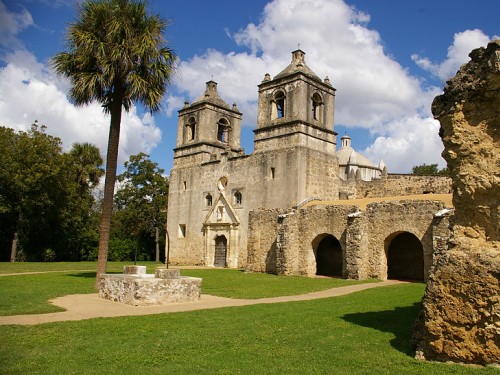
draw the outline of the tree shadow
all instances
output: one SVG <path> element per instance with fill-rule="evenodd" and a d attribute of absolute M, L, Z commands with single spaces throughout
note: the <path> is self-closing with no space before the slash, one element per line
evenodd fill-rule
<path fill-rule="evenodd" d="M 71 277 L 88 278 L 96 278 L 96 272 L 84 272 L 80 273 L 73 273 L 67 275 Z"/>
<path fill-rule="evenodd" d="M 361 326 L 375 329 L 384 332 L 390 332 L 395 336 L 390 342 L 391 346 L 397 350 L 411 356 L 414 354 L 411 344 L 412 331 L 419 313 L 421 304 L 418 302 L 410 306 L 398 307 L 392 310 L 347 314 L 341 317 L 345 321 Z"/>

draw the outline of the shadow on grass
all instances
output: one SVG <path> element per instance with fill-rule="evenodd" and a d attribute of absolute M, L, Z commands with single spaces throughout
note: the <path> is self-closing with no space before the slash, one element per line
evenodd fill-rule
<path fill-rule="evenodd" d="M 397 350 L 411 356 L 414 354 L 410 343 L 413 328 L 418 316 L 420 308 L 420 303 L 414 303 L 412 306 L 398 307 L 393 310 L 348 314 L 341 317 L 345 321 L 361 326 L 372 328 L 384 332 L 390 332 L 395 336 L 390 342 L 391 346 Z"/>
<path fill-rule="evenodd" d="M 73 273 L 67 275 L 71 277 L 88 278 L 96 278 L 96 272 L 85 272 L 81 273 Z"/>

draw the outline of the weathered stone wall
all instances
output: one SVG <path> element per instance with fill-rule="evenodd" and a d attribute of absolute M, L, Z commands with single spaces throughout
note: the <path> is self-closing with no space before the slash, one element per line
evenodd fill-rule
<path fill-rule="evenodd" d="M 343 255 L 342 277 L 357 279 L 375 278 L 387 279 L 387 247 L 395 235 L 405 232 L 413 234 L 422 244 L 423 252 L 423 278 L 426 279 L 432 266 L 434 243 L 441 242 L 448 233 L 445 223 L 447 219 L 435 218 L 435 214 L 443 210 L 444 204 L 438 201 L 415 201 L 404 200 L 369 204 L 365 212 L 360 211 L 358 206 L 348 205 L 312 206 L 300 209 L 280 210 L 260 210 L 251 212 L 249 229 L 248 270 L 273 273 L 281 275 L 316 275 L 316 252 L 320 241 L 328 235 L 334 236 L 341 244 Z"/>
<path fill-rule="evenodd" d="M 500 40 L 470 52 L 471 61 L 461 67 L 456 76 L 448 82 L 443 95 L 436 97 L 431 110 L 441 124 L 440 132 L 445 148 L 443 155 L 447 162 L 453 179 L 453 197 L 455 210 L 451 240 L 443 253 L 437 257 L 422 302 L 422 308 L 414 332 L 414 341 L 418 358 L 483 364 L 500 362 L 500 223 L 499 219 L 500 189 Z"/>
<path fill-rule="evenodd" d="M 341 199 L 350 199 L 380 197 L 413 195 L 433 193 L 434 194 L 446 194 L 451 193 L 451 178 L 442 176 L 425 176 L 405 175 L 389 174 L 391 175 L 370 181 L 365 181 L 358 179 L 340 180 L 340 185 L 339 190 Z"/>
<path fill-rule="evenodd" d="M 182 277 L 157 278 L 152 275 L 113 274 L 104 274 L 100 276 L 99 291 L 99 297 L 113 301 L 127 304 L 135 306 L 156 305 L 166 303 L 198 301 L 200 299 L 202 278 Z"/>
<path fill-rule="evenodd" d="M 276 274 L 276 255 L 277 247 L 276 240 L 277 238 L 278 216 L 288 211 L 282 209 L 261 209 L 259 210 L 251 211 L 249 215 L 248 246 L 248 256 L 246 270 L 254 272 L 264 272 Z"/>
<path fill-rule="evenodd" d="M 432 229 L 433 221 L 435 213 L 443 209 L 445 205 L 439 201 L 426 201 L 403 200 L 398 201 L 375 203 L 367 205 L 366 212 L 367 220 L 368 224 L 366 234 L 368 237 L 368 262 L 369 276 L 385 280 L 387 277 L 387 250 L 390 243 L 394 236 L 400 233 L 405 232 L 411 233 L 419 239 L 423 247 L 424 265 L 424 281 L 428 277 L 432 263 L 433 244 Z"/>
<path fill-rule="evenodd" d="M 279 221 L 277 241 L 278 248 L 277 257 L 277 274 L 284 275 L 307 275 L 311 276 L 316 274 L 316 250 L 321 240 L 328 235 L 332 235 L 339 241 L 345 254 L 346 240 L 347 215 L 358 210 L 357 206 L 331 206 L 313 206 L 301 209 L 291 211 L 285 216 L 283 214 Z"/>

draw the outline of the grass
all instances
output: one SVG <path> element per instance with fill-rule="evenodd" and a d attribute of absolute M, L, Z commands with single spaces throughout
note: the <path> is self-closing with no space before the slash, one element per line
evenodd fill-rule
<path fill-rule="evenodd" d="M 62 311 L 62 308 L 52 305 L 48 301 L 57 297 L 72 294 L 95 293 L 94 287 L 95 271 L 84 271 L 96 269 L 96 263 L 90 262 L 82 263 L 0 263 L 4 276 L 0 276 L 0 316 L 23 314 L 47 313 Z M 256 273 L 247 273 L 237 270 L 219 269 L 182 270 L 180 274 L 203 278 L 202 292 L 222 297 L 255 299 L 260 298 L 300 294 L 336 287 L 350 285 L 360 281 L 345 280 L 329 278 L 285 277 Z M 108 272 L 121 272 L 123 265 L 131 263 L 115 262 L 108 262 Z M 148 272 L 153 273 L 158 264 L 153 262 L 140 262 L 141 266 L 146 264 Z"/>
<path fill-rule="evenodd" d="M 257 273 L 247 273 L 239 270 L 223 269 L 190 269 L 188 270 L 182 270 L 181 274 L 187 276 L 200 277 L 203 279 L 202 286 L 202 293 L 223 297 L 252 299 L 292 295 L 303 294 L 337 287 L 376 281 L 377 280 L 369 280 L 361 281 L 332 278 L 312 278 L 296 276 L 291 276 L 283 277 L 269 274 Z"/>
<path fill-rule="evenodd" d="M 424 374 L 500 374 L 498 369 L 424 362 L 415 360 L 410 345 L 411 330 L 417 316 L 424 285 L 415 283 L 372 289 L 345 296 L 308 301 L 246 306 L 156 315 L 97 319 L 26 326 L 0 326 L 0 374 L 134 374 L 138 373 L 161 374 Z M 279 294 L 293 294 L 328 287 L 343 280 L 297 278 L 245 273 L 237 270 L 183 270 L 181 273 L 204 277 L 204 288 L 215 294 L 231 296 L 267 296 Z M 5 301 L 16 299 L 7 309 L 13 314 L 21 314 L 29 299 L 38 299 L 31 309 L 38 312 L 41 302 L 47 295 L 92 292 L 94 272 L 68 271 L 0 277 L 1 312 L 6 313 Z"/>
<path fill-rule="evenodd" d="M 403 374 L 499 374 L 494 368 L 479 368 L 423 362 L 413 359 L 409 344 L 412 326 L 419 311 L 418 303 L 425 287 L 421 284 L 406 284 L 368 290 L 346 296 L 319 300 L 266 305 L 260 305 L 148 316 L 96 319 L 83 321 L 54 323 L 32 326 L 0 326 L 0 367 L 5 374 L 134 374 L 138 373 L 161 374 Z"/>

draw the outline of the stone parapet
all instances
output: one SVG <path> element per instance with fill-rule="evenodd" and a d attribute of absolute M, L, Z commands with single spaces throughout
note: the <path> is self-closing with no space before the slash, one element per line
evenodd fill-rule
<path fill-rule="evenodd" d="M 154 305 L 158 305 L 166 303 L 187 302 L 197 301 L 200 300 L 202 280 L 201 278 L 187 277 L 179 276 L 178 270 L 170 270 L 159 268 L 156 272 L 157 277 L 151 274 L 145 274 L 141 275 L 133 274 L 105 274 L 101 275 L 99 289 L 99 297 L 113 301 L 135 306 Z"/>

